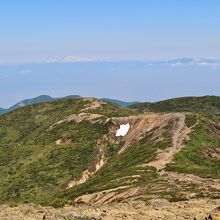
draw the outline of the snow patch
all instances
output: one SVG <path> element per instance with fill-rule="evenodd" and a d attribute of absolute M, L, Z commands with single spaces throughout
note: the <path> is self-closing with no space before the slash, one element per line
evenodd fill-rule
<path fill-rule="evenodd" d="M 116 134 L 116 137 L 123 136 L 125 136 L 128 132 L 130 127 L 129 123 L 125 124 L 119 126 L 121 127 L 117 130 Z"/>

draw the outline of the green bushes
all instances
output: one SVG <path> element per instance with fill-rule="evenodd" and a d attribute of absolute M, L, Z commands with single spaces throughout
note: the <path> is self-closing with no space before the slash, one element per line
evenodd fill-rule
<path fill-rule="evenodd" d="M 203 121 L 200 121 L 192 134 L 191 138 L 188 142 L 185 148 L 175 155 L 175 163 L 169 164 L 166 170 L 195 174 L 201 176 L 201 177 L 220 178 L 220 161 L 205 156 L 204 151 L 209 148 L 220 147 L 220 140 L 214 135 Z"/>
<path fill-rule="evenodd" d="M 18 109 L 0 117 L 0 174 L 1 178 L 0 185 L 0 202 L 32 202 L 45 204 L 49 204 L 49 201 L 55 199 L 57 194 L 65 190 L 70 180 L 80 178 L 83 171 L 87 169 L 92 162 L 96 160 L 97 148 L 97 140 L 107 133 L 110 123 L 104 123 L 106 119 L 104 117 L 103 122 L 91 123 L 87 121 L 83 121 L 79 123 L 73 121 L 63 123 L 51 130 L 47 130 L 50 126 L 58 121 L 63 119 L 72 114 L 77 114 L 87 105 L 89 101 L 82 99 L 65 99 L 58 101 L 33 105 Z M 101 112 L 105 115 L 117 113 L 123 115 L 125 111 L 128 115 L 129 111 L 112 104 L 105 104 L 105 109 L 96 110 Z M 71 140 L 67 143 L 57 145 L 56 140 Z"/>

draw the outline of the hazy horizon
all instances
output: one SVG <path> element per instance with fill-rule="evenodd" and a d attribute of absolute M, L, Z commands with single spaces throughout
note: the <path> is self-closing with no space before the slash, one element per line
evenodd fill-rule
<path fill-rule="evenodd" d="M 0 101 L 0 108 L 7 108 L 24 99 L 36 97 L 42 94 L 49 95 L 53 97 L 61 97 L 69 95 L 78 95 L 86 97 L 108 98 L 117 99 L 125 101 L 157 101 L 170 98 L 186 96 L 220 95 L 220 78 L 219 74 L 220 66 L 216 63 L 209 63 L 187 64 L 176 61 L 169 63 L 156 63 L 154 64 L 146 62 L 85 62 L 63 63 L 33 64 L 0 66 Z"/>

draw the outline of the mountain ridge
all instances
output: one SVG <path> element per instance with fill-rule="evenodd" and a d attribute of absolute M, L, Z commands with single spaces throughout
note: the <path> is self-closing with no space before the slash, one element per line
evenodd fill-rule
<path fill-rule="evenodd" d="M 28 99 L 25 99 L 15 104 L 9 108 L 7 109 L 0 108 L 0 115 L 2 115 L 9 112 L 14 110 L 25 106 L 39 103 L 50 102 L 65 98 L 70 99 L 78 98 L 82 96 L 76 95 L 71 95 L 63 97 L 55 98 L 52 97 L 48 95 L 41 95 L 36 97 Z M 127 102 L 119 100 L 107 98 L 103 98 L 100 100 L 102 100 L 113 103 L 117 104 L 121 106 L 126 107 L 134 104 L 138 102 Z"/>
<path fill-rule="evenodd" d="M 188 96 L 186 97 L 181 97 L 173 98 L 156 102 L 144 102 L 131 105 L 128 108 L 138 112 L 151 112 L 149 111 L 158 112 L 196 112 L 215 113 L 219 114 L 220 110 L 220 97 L 218 96 Z"/>
<path fill-rule="evenodd" d="M 101 98 L 100 100 L 106 101 L 108 102 L 117 104 L 123 107 L 127 107 L 136 111 L 151 111 L 151 110 L 159 112 L 168 111 L 178 111 L 177 107 L 177 103 L 180 107 L 180 111 L 193 111 L 192 106 L 194 106 L 195 107 L 194 111 L 199 111 L 203 110 L 208 111 L 207 107 L 208 108 L 211 107 L 211 110 L 217 108 L 217 112 L 220 108 L 219 103 L 220 97 L 218 96 L 208 95 L 206 96 L 189 96 L 173 98 L 168 99 L 154 102 L 131 102 L 114 99 L 106 98 Z M 76 95 L 71 95 L 63 97 L 58 98 L 54 98 L 48 95 L 41 95 L 30 99 L 26 99 L 19 102 L 7 109 L 1 108 L 0 109 L 0 115 L 2 115 L 6 113 L 24 106 L 30 105 L 32 104 L 48 102 L 54 101 L 65 98 L 78 98 L 82 96 Z M 211 106 L 207 106 L 205 110 L 204 108 L 206 107 L 202 104 L 204 103 Z M 177 109 L 174 109 L 174 105 L 175 107 Z M 178 103 L 174 102 L 179 102 L 179 104 Z M 196 102 L 196 106 L 195 105 Z"/>

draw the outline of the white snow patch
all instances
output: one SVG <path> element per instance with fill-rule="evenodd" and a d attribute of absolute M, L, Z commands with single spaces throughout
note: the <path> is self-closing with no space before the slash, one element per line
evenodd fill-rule
<path fill-rule="evenodd" d="M 121 127 L 117 130 L 116 134 L 116 137 L 123 136 L 125 136 L 128 132 L 130 127 L 129 123 L 125 124 L 119 126 Z"/>

